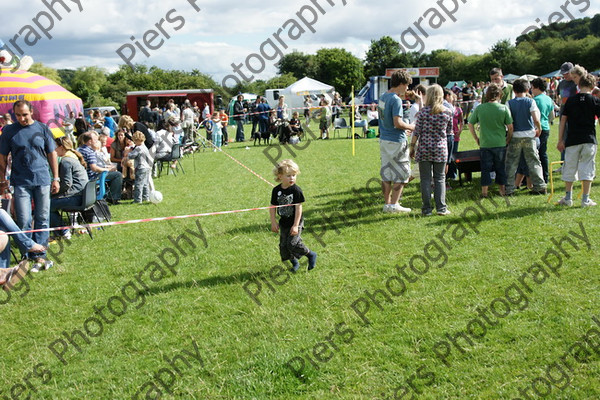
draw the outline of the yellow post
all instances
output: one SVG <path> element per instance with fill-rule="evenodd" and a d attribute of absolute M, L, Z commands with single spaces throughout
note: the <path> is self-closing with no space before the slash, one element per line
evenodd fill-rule
<path fill-rule="evenodd" d="M 349 117 L 352 128 L 351 130 L 352 138 L 352 155 L 355 156 L 355 125 L 354 121 L 355 117 L 355 102 L 354 91 L 354 87 L 353 85 L 351 90 L 352 106 L 352 114 L 350 118 Z"/>
<path fill-rule="evenodd" d="M 547 201 L 549 204 L 554 195 L 554 186 L 553 171 L 553 167 L 556 165 L 562 165 L 564 161 L 557 161 L 555 162 L 551 162 L 549 166 L 550 184 L 550 194 Z"/>

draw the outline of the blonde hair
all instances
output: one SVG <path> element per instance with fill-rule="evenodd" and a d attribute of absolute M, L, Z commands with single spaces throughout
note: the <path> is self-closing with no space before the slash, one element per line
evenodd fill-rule
<path fill-rule="evenodd" d="M 296 175 L 300 173 L 299 167 L 294 161 L 290 159 L 280 161 L 274 168 L 273 171 L 276 183 L 281 181 L 280 176 L 290 172 L 296 174 Z"/>
<path fill-rule="evenodd" d="M 66 136 L 62 136 L 62 137 L 55 138 L 55 142 L 56 146 L 62 146 L 65 151 L 65 153 L 71 152 L 76 156 L 80 163 L 84 168 L 87 168 L 87 164 L 81 153 L 74 149 L 72 141 L 67 137 Z"/>
<path fill-rule="evenodd" d="M 577 64 L 571 69 L 570 73 L 578 76 L 581 77 L 585 76 L 588 73 L 586 69 L 583 67 Z"/>
<path fill-rule="evenodd" d="M 145 136 L 141 131 L 137 131 L 133 133 L 132 138 L 134 142 L 136 141 L 140 141 L 144 142 L 145 140 Z"/>
<path fill-rule="evenodd" d="M 440 85 L 435 84 L 427 88 L 426 95 L 426 99 L 425 106 L 431 107 L 431 114 L 434 115 L 442 113 L 444 110 L 443 104 L 444 96 L 444 91 Z"/>
<path fill-rule="evenodd" d="M 124 115 L 119 118 L 118 127 L 120 129 L 125 128 L 129 129 L 134 125 L 134 121 L 133 120 L 130 116 L 126 115 Z"/>

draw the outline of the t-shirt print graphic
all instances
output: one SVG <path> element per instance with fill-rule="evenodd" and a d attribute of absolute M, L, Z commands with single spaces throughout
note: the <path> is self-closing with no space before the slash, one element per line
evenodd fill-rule
<path fill-rule="evenodd" d="M 281 205 L 286 205 L 293 204 L 293 194 L 287 195 L 279 194 L 278 197 L 278 204 Z M 278 209 L 278 214 L 282 217 L 292 217 L 295 210 L 291 207 L 281 207 L 279 208 Z"/>

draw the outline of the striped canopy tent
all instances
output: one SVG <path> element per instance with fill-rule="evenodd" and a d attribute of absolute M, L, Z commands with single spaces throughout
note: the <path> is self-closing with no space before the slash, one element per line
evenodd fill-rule
<path fill-rule="evenodd" d="M 14 71 L 4 67 L 0 72 L 0 114 L 10 113 L 14 121 L 14 115 L 12 109 L 13 103 L 18 100 L 26 100 L 32 103 L 33 109 L 33 118 L 48 125 L 52 131 L 54 136 L 58 137 L 63 135 L 62 124 L 63 120 L 69 116 L 70 111 L 74 112 L 77 117 L 78 112 L 83 112 L 82 100 L 55 82 L 37 74 L 21 70 Z"/>

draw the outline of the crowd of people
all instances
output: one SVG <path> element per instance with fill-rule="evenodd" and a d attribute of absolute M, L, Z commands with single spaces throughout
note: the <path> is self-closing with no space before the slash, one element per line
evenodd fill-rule
<path fill-rule="evenodd" d="M 512 85 L 505 82 L 500 67 L 490 70 L 490 81 L 482 90 L 482 102 L 464 110 L 464 103 L 459 95 L 436 84 L 426 88 L 420 85 L 409 91 L 412 80 L 406 71 L 398 71 L 391 77 L 391 89 L 380 98 L 379 115 L 382 189 L 385 203 L 382 211 L 391 213 L 410 212 L 409 208 L 400 205 L 404 187 L 414 176 L 415 168 L 411 172 L 410 159 L 414 159 L 418 166 L 422 203 L 421 213 L 425 216 L 432 215 L 431 193 L 432 189 L 437 215 L 450 215 L 446 202 L 447 179 L 455 178 L 456 170 L 449 167 L 457 150 L 466 117 L 470 132 L 480 149 L 481 177 L 481 197 L 489 197 L 489 188 L 494 181 L 499 185 L 499 195 L 512 196 L 519 186 L 527 187 L 533 195 L 546 194 L 549 172 L 547 146 L 551 124 L 555 117 L 555 109 L 559 110 L 560 126 L 557 149 L 561 152 L 564 163 L 561 170 L 567 193 L 557 204 L 571 206 L 573 181 L 581 180 L 583 189 L 582 208 L 597 205 L 590 197 L 591 184 L 595 174 L 596 138 L 595 131 L 600 112 L 600 91 L 597 78 L 581 67 L 567 62 L 561 66 L 562 79 L 555 88 L 560 94 L 560 107 L 548 94 L 548 83 L 539 77 L 532 81 L 517 79 Z"/>
<path fill-rule="evenodd" d="M 382 188 L 385 201 L 383 211 L 388 213 L 409 212 L 409 208 L 400 205 L 404 186 L 418 175 L 420 182 L 423 215 L 449 215 L 450 211 L 446 203 L 448 180 L 455 179 L 457 171 L 452 160 L 459 147 L 461 133 L 466 123 L 480 149 L 481 169 L 481 197 L 487 197 L 494 180 L 499 186 L 499 195 L 512 196 L 519 187 L 528 187 L 531 194 L 545 194 L 549 176 L 547 147 L 551 125 L 557 110 L 560 117 L 558 144 L 564 163 L 560 171 L 567 190 L 559 205 L 573 205 L 572 188 L 575 180 L 581 180 L 583 188 L 582 207 L 597 205 L 590 197 L 591 183 L 595 176 L 596 137 L 595 126 L 600 115 L 600 89 L 596 78 L 579 65 L 564 63 L 561 68 L 562 79 L 549 81 L 539 78 L 530 81 L 518 78 L 512 85 L 504 81 L 502 70 L 497 68 L 490 70 L 490 83 L 467 84 L 461 91 L 444 89 L 437 84 L 429 87 L 418 85 L 408 90 L 413 80 L 405 71 L 396 71 L 391 78 L 391 89 L 381 97 L 380 102 L 366 107 L 366 120 L 357 109 L 349 114 L 352 122 L 365 133 L 371 127 L 379 126 Z M 114 205 L 121 203 L 122 196 L 130 196 L 135 204 L 149 200 L 155 161 L 170 161 L 170 168 L 177 168 L 177 161 L 170 158 L 175 144 L 194 143 L 197 139 L 197 128 L 203 126 L 216 152 L 228 143 L 227 127 L 231 117 L 223 110 L 211 112 L 208 103 L 201 108 L 187 100 L 180 107 L 171 99 L 159 110 L 148 102 L 140 109 L 139 122 L 124 114 L 116 123 L 108 111 L 92 110 L 87 115 L 71 113 L 63 122 L 64 136 L 55 139 L 47 126 L 33 119 L 32 105 L 25 100 L 13 103 L 13 112 L 0 117 L 0 195 L 11 200 L 15 217 L 13 221 L 6 201 L 0 211 L 0 230 L 8 231 L 55 228 L 54 237 L 59 239 L 70 238 L 68 223 L 61 218 L 60 210 L 82 203 L 83 192 L 90 181 L 104 180 L 107 184 L 106 200 Z M 307 97 L 303 122 L 298 111 L 289 109 L 284 96 L 279 97 L 277 106 L 272 109 L 261 95 L 249 107 L 240 94 L 234 103 L 232 119 L 237 122 L 235 141 L 244 142 L 244 122 L 249 115 L 252 123 L 251 139 L 269 141 L 271 136 L 279 137 L 280 143 L 297 143 L 311 118 L 312 100 Z M 46 269 L 53 264 L 45 258 L 50 233 L 43 231 L 13 235 L 25 262 L 9 269 L 10 246 L 0 239 L 0 286 L 4 282 L 15 283 L 32 262 L 32 272 Z M 331 123 L 341 116 L 344 106 L 338 93 L 330 100 L 322 95 L 317 110 L 321 139 L 328 140 Z"/>
<path fill-rule="evenodd" d="M 172 162 L 171 167 L 176 167 L 177 161 L 170 158 L 173 145 L 183 139 L 184 135 L 179 118 L 171 115 L 167 120 L 158 119 L 158 126 L 134 121 L 129 115 L 122 115 L 117 124 L 108 113 L 92 110 L 87 119 L 80 113 L 76 119 L 73 112 L 63 123 L 65 135 L 55 138 L 47 125 L 33 119 L 33 106 L 26 99 L 13 103 L 14 123 L 9 112 L 3 119 L 5 123 L 0 135 L 0 193 L 2 197 L 2 207 L 0 211 L 0 232 L 25 232 L 12 235 L 21 253 L 21 261 L 15 268 L 10 268 L 10 242 L 7 235 L 0 235 L 0 286 L 11 288 L 29 270 L 36 272 L 50 268 L 54 264 L 45 256 L 49 240 L 71 239 L 70 221 L 65 221 L 61 215 L 61 210 L 82 204 L 85 189 L 90 181 L 95 181 L 97 187 L 101 177 L 106 183 L 106 202 L 115 205 L 120 204 L 122 195 L 129 192 L 134 204 L 149 201 L 152 182 L 151 174 L 156 161 L 167 160 Z M 50 238 L 49 228 L 55 228 Z"/>

